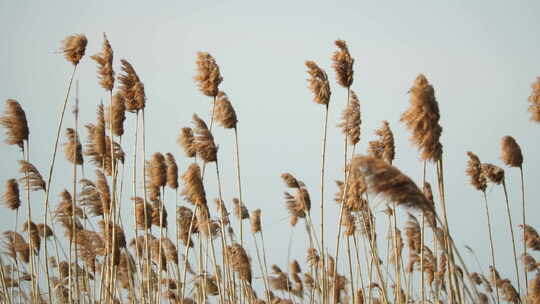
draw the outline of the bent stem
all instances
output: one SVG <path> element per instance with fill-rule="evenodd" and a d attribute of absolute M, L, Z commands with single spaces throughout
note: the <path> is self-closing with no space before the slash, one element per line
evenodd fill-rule
<path fill-rule="evenodd" d="M 493 242 L 491 226 L 490 215 L 488 205 L 487 196 L 485 192 L 486 191 L 483 191 L 483 195 L 485 202 L 486 216 L 487 218 L 488 232 L 490 243 L 492 265 L 495 271 L 496 268 L 495 257 Z M 497 299 L 497 303 L 499 303 L 499 292 L 497 284 L 495 284 Z"/>
<path fill-rule="evenodd" d="M 329 105 L 326 103 L 324 118 L 323 140 L 322 143 L 321 168 L 321 181 L 320 179 L 321 197 L 320 209 L 321 215 L 321 221 L 320 225 L 321 231 L 321 247 L 322 269 L 326 269 L 325 253 L 324 240 L 324 178 L 325 168 L 326 152 L 327 134 L 327 130 L 329 109 Z M 323 286 L 322 290 L 323 292 L 323 303 L 326 303 L 327 299 L 327 278 L 324 276 L 322 276 Z"/>
<path fill-rule="evenodd" d="M 521 292 L 519 271 L 518 266 L 518 262 L 516 250 L 515 240 L 513 227 L 511 214 L 509 202 L 506 185 L 504 178 L 502 182 L 505 198 L 506 206 L 509 224 L 512 240 L 513 250 L 514 260 L 518 289 L 519 292 Z"/>
<path fill-rule="evenodd" d="M 522 165 L 519 167 L 520 171 L 521 186 L 522 206 L 522 224 L 524 228 L 526 224 L 526 215 L 525 198 L 524 177 L 523 171 L 523 167 Z M 527 271 L 524 271 L 525 275 L 525 287 L 529 286 L 528 285 L 528 275 Z M 523 242 L 524 254 L 527 255 L 527 248 L 526 246 L 525 241 Z M 526 240 L 525 239 L 525 229 L 523 229 L 523 240 Z M 526 296 L 528 297 L 528 288 L 525 288 L 526 292 Z"/>

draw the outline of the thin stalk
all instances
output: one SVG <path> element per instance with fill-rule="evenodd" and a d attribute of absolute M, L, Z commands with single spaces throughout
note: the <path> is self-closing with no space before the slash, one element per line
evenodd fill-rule
<path fill-rule="evenodd" d="M 352 299 L 352 304 L 355 304 L 354 287 L 354 280 L 352 266 L 351 252 L 350 241 L 350 236 L 347 236 L 346 238 L 347 250 L 348 262 L 350 281 L 350 287 Z"/>
<path fill-rule="evenodd" d="M 53 152 L 48 174 L 47 186 L 45 192 L 45 212 L 49 212 L 49 195 L 53 172 L 56 157 L 58 146 L 59 139 L 66 107 L 67 107 L 68 99 L 72 84 L 75 73 L 78 65 L 75 65 L 72 73 L 70 79 L 63 106 L 61 111 L 60 116 Z M 52 303 L 52 294 L 50 280 L 47 278 L 47 282 L 49 302 Z M 45 242 L 44 251 L 45 256 L 48 257 L 48 249 L 47 242 Z M 46 273 L 46 277 L 49 278 L 49 274 L 48 261 L 45 263 Z M 45 216 L 44 225 L 47 226 L 47 216 Z"/>
<path fill-rule="evenodd" d="M 336 249 L 335 253 L 334 274 L 333 279 L 335 283 L 337 279 L 337 273 L 339 253 L 340 241 L 344 207 L 347 196 L 348 188 L 351 174 L 352 170 L 347 170 L 347 163 L 345 163 L 345 170 L 346 174 L 344 182 L 343 195 L 342 193 L 341 200 L 340 213 L 338 225 L 338 230 L 336 236 Z M 336 289 L 334 288 L 332 291 L 332 299 L 337 300 L 335 296 Z M 356 147 L 356 145 L 353 146 L 352 154 L 354 155 Z M 345 155 L 345 161 L 347 161 L 347 157 Z"/>
<path fill-rule="evenodd" d="M 271 303 L 271 300 L 269 294 L 269 286 L 267 280 L 267 275 L 264 270 L 263 263 L 259 252 L 259 248 L 257 242 L 256 234 L 252 232 L 252 234 L 255 246 L 257 258 L 262 276 L 265 289 L 265 294 L 268 301 L 267 303 Z"/>
<path fill-rule="evenodd" d="M 142 175 L 143 187 L 144 198 L 143 199 L 144 204 L 145 220 L 147 217 L 147 192 L 145 168 L 146 165 L 145 160 L 145 111 L 146 110 L 142 109 L 142 130 L 141 128 L 142 136 L 142 152 L 141 161 L 142 165 L 141 171 Z M 149 296 L 151 295 L 150 286 L 150 269 L 151 267 L 149 246 L 148 233 L 145 233 L 145 243 L 147 259 L 147 267 L 146 271 L 147 277 L 147 288 Z"/>
<path fill-rule="evenodd" d="M 524 228 L 523 231 L 523 240 L 525 240 L 525 234 L 526 216 L 525 195 L 524 178 L 523 169 L 523 165 L 519 166 L 520 171 L 521 187 L 522 207 L 522 223 Z M 525 275 L 525 287 L 529 286 L 528 283 L 528 275 L 527 271 L 524 271 Z M 523 242 L 524 253 L 526 256 L 527 252 L 527 247 L 525 243 L 526 242 Z M 526 292 L 526 297 L 528 297 L 528 288 L 525 288 Z"/>
<path fill-rule="evenodd" d="M 521 292 L 520 278 L 519 274 L 518 261 L 516 250 L 516 246 L 513 228 L 511 213 L 510 208 L 505 180 L 504 178 L 502 182 L 505 198 L 506 206 L 509 224 L 512 240 L 514 258 L 516 275 L 518 288 L 518 291 Z"/>
<path fill-rule="evenodd" d="M 238 192 L 239 194 L 240 206 L 243 206 L 242 190 L 241 183 L 240 162 L 239 148 L 238 131 L 237 127 L 234 128 L 235 136 L 236 158 L 237 180 Z M 243 221 L 241 215 L 240 218 L 240 243 L 243 247 Z"/>
<path fill-rule="evenodd" d="M 488 204 L 487 197 L 485 191 L 482 191 L 485 202 L 486 216 L 487 217 L 488 233 L 490 242 L 491 258 L 493 268 L 496 269 L 495 255 L 494 250 L 492 234 L 490 217 Z M 499 291 L 497 285 L 495 284 L 497 299 L 497 303 L 501 302 L 500 301 L 499 296 Z"/>
<path fill-rule="evenodd" d="M 26 192 L 27 205 L 28 207 L 27 212 L 28 220 L 27 224 L 29 244 L 30 260 L 30 268 L 32 275 L 31 281 L 32 289 L 32 297 L 33 301 L 37 301 L 37 291 L 36 286 L 37 282 L 36 281 L 38 277 L 36 270 L 34 252 L 36 246 L 33 241 L 31 235 L 30 223 L 31 221 L 31 213 L 30 190 L 30 182 L 29 178 L 28 171 L 25 171 L 26 185 L 27 183 Z M 29 139 L 26 142 L 26 149 L 24 149 L 24 142 L 23 144 L 23 148 L 22 152 L 23 154 L 23 158 L 29 163 Z"/>
<path fill-rule="evenodd" d="M 320 182 L 321 194 L 321 205 L 320 203 L 321 221 L 320 225 L 321 231 L 321 247 L 322 269 L 326 269 L 325 253 L 324 240 L 324 178 L 325 170 L 326 152 L 327 134 L 327 130 L 329 109 L 329 105 L 326 103 L 324 118 L 323 140 L 322 143 L 321 168 L 321 178 Z M 324 276 L 322 276 L 323 290 L 323 304 L 327 302 L 327 278 Z"/>
<path fill-rule="evenodd" d="M 197 211 L 199 207 L 199 205 L 195 205 L 195 208 L 193 212 L 192 217 L 188 231 L 188 236 L 184 257 L 184 267 L 182 280 L 181 285 L 182 283 L 181 303 L 184 301 L 185 295 L 186 278 L 187 270 L 187 266 L 189 262 L 188 255 L 189 257 L 189 252 L 191 240 L 191 236 L 193 229 L 195 217 Z"/>

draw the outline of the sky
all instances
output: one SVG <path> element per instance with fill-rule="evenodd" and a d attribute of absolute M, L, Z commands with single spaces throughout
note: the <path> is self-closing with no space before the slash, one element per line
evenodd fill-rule
<path fill-rule="evenodd" d="M 87 51 L 74 77 L 79 86 L 81 124 L 94 122 L 96 105 L 108 96 L 98 84 L 95 62 L 88 57 L 101 50 L 103 33 L 107 34 L 114 51 L 114 66 L 118 76 L 120 58 L 131 61 L 145 86 L 147 96 L 146 121 L 146 154 L 173 152 L 182 173 L 190 163 L 175 142 L 180 127 L 191 126 L 191 116 L 196 113 L 207 121 L 210 117 L 211 99 L 200 94 L 194 81 L 196 52 L 207 51 L 217 59 L 224 80 L 220 88 L 227 93 L 237 113 L 244 202 L 250 210 L 262 208 L 265 243 L 271 262 L 285 267 L 291 230 L 283 198 L 285 187 L 280 178 L 281 173 L 289 172 L 306 183 L 314 204 L 314 222 L 319 223 L 320 192 L 319 187 L 323 107 L 314 103 L 307 85 L 306 60 L 313 60 L 328 72 L 331 82 L 332 96 L 330 104 L 325 205 L 326 238 L 334 242 L 339 210 L 332 200 L 337 189 L 333 181 L 343 175 L 343 137 L 336 126 L 346 102 L 347 90 L 336 84 L 331 58 L 336 38 L 346 40 L 355 62 L 353 90 L 359 95 L 362 111 L 362 133 L 357 152 L 362 154 L 383 120 L 389 121 L 396 140 L 396 166 L 418 183 L 422 178 L 422 164 L 417 150 L 409 141 L 410 134 L 398 120 L 408 106 L 408 91 L 418 73 L 424 73 L 434 87 L 440 109 L 444 152 L 446 198 L 451 232 L 472 271 L 478 271 L 472 258 L 463 248 L 467 244 L 475 250 L 485 268 L 490 263 L 484 204 L 481 194 L 472 187 L 464 173 L 469 150 L 475 152 L 481 160 L 503 166 L 500 157 L 500 139 L 507 134 L 513 136 L 523 149 L 527 218 L 535 228 L 540 228 L 533 215 L 540 213 L 537 201 L 540 191 L 535 184 L 539 179 L 540 163 L 535 158 L 540 154 L 539 125 L 529 120 L 527 98 L 531 92 L 530 84 L 540 75 L 540 39 L 537 14 L 540 5 L 538 1 L 316 1 L 161 1 L 157 4 L 149 1 L 86 1 L 50 1 L 44 2 L 2 1 L 0 5 L 1 47 L 0 100 L 17 99 L 25 109 L 30 129 L 30 158 L 45 177 L 50 163 L 59 114 L 73 66 L 59 52 L 61 40 L 72 33 L 84 33 L 88 39 Z M 502 189 L 491 185 L 487 190 L 498 267 L 503 277 L 514 278 L 512 249 Z M 217 127 L 213 132 L 218 144 L 224 199 L 232 209 L 232 198 L 236 197 L 234 133 Z M 516 239 L 520 240 L 521 205 L 519 169 L 505 168 Z M 59 152 L 51 190 L 51 203 L 56 204 L 62 189 L 71 187 L 71 167 Z M 22 156 L 15 147 L 1 144 L 0 181 L 19 176 L 17 162 Z M 290 257 L 304 261 L 307 244 L 305 232 L 300 225 L 294 229 Z M 126 226 L 132 224 L 130 164 L 126 168 L 122 207 Z M 132 158 L 135 117 L 128 113 L 123 146 L 130 162 Z M 206 180 L 208 198 L 218 197 L 214 169 L 212 165 Z M 0 214 L 1 230 L 13 229 L 14 213 L 4 209 Z M 43 215 L 43 194 L 31 195 L 35 213 Z M 170 190 L 165 197 L 172 218 L 175 195 Z M 378 216 L 382 218 L 383 200 L 376 198 L 373 203 Z M 434 165 L 428 164 L 428 181 L 436 185 Z M 62 129 L 74 126 L 74 120 L 69 110 Z M 406 210 L 399 210 L 400 223 L 406 218 Z M 93 168 L 87 164 L 85 173 L 92 177 Z M 74 89 L 69 99 L 71 108 L 74 100 Z M 328 250 L 333 253 L 334 245 L 328 243 Z M 519 240 L 517 252 L 523 251 Z"/>

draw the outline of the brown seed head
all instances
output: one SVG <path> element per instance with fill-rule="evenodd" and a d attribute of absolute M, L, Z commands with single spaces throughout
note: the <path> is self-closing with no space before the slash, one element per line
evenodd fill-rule
<path fill-rule="evenodd" d="M 254 234 L 260 232 L 261 232 L 262 228 L 261 219 L 261 209 L 257 209 L 253 211 L 251 215 L 251 227 L 252 231 Z"/>
<path fill-rule="evenodd" d="M 537 77 L 535 82 L 531 85 L 532 90 L 531 94 L 528 98 L 528 100 L 530 104 L 528 109 L 531 114 L 531 120 L 540 123 L 540 77 Z"/>
<path fill-rule="evenodd" d="M 425 196 L 411 179 L 396 168 L 381 160 L 370 156 L 356 156 L 352 161 L 352 165 L 351 170 L 358 170 L 358 174 L 364 175 L 367 186 L 367 189 L 375 193 L 382 195 L 395 204 L 402 207 L 426 211 L 433 211 L 433 207 L 428 201 Z"/>
<path fill-rule="evenodd" d="M 249 219 L 249 212 L 245 205 L 243 203 L 242 204 L 238 198 L 233 198 L 234 209 L 234 213 L 237 218 L 238 219 L 242 220 L 247 219 Z"/>
<path fill-rule="evenodd" d="M 336 40 L 335 45 L 340 49 L 333 53 L 332 59 L 333 61 L 332 67 L 335 69 L 337 81 L 340 85 L 347 88 L 351 86 L 353 82 L 353 68 L 354 60 L 351 56 L 348 49 L 346 42 L 343 40 Z"/>
<path fill-rule="evenodd" d="M 504 163 L 510 167 L 521 167 L 523 162 L 523 157 L 521 149 L 513 137 L 509 136 L 504 136 L 501 141 L 501 158 Z"/>
<path fill-rule="evenodd" d="M 387 121 L 383 121 L 383 124 L 381 128 L 375 131 L 375 133 L 379 138 L 378 140 L 369 142 L 369 154 L 375 157 L 380 158 L 384 160 L 390 164 L 393 162 L 395 155 L 394 137 L 392 132 Z"/>
<path fill-rule="evenodd" d="M 143 230 L 150 229 L 152 221 L 152 209 L 149 203 L 146 205 L 146 209 L 145 211 L 144 200 L 140 197 L 133 197 L 132 200 L 134 201 L 135 205 L 135 216 L 137 228 Z"/>
<path fill-rule="evenodd" d="M 98 76 L 100 79 L 100 85 L 107 91 L 112 91 L 114 84 L 114 73 L 112 65 L 113 63 L 113 51 L 111 46 L 104 32 L 103 37 L 104 35 L 103 51 L 90 57 L 97 62 L 98 66 Z"/>
<path fill-rule="evenodd" d="M 401 116 L 400 121 L 405 123 L 406 127 L 412 132 L 411 140 L 418 148 L 421 152 L 421 159 L 426 160 L 437 161 L 441 159 L 442 155 L 442 146 L 439 140 L 442 132 L 442 128 L 439 123 L 440 116 L 438 104 L 436 100 L 433 87 L 424 75 L 421 74 L 417 76 L 413 85 L 409 91 L 410 95 L 410 108 Z"/>
<path fill-rule="evenodd" d="M 165 158 L 161 153 L 158 152 L 153 154 L 147 169 L 149 173 L 149 181 L 150 187 L 155 187 L 159 189 L 160 188 L 165 186 L 167 182 L 167 167 L 166 163 Z"/>
<path fill-rule="evenodd" d="M 175 160 L 174 156 L 170 153 L 166 153 L 166 157 L 167 177 L 167 185 L 172 189 L 177 189 L 178 187 L 178 167 Z"/>
<path fill-rule="evenodd" d="M 536 230 L 532 227 L 528 225 L 519 225 L 523 230 L 524 228 L 524 242 L 526 247 L 533 250 L 540 251 L 540 237 Z"/>
<path fill-rule="evenodd" d="M 3 195 L 3 201 L 6 207 L 12 210 L 16 210 L 20 207 L 21 203 L 19 191 L 19 187 L 17 182 L 16 179 L 10 179 L 6 181 L 6 190 L 4 194 Z"/>
<path fill-rule="evenodd" d="M 186 156 L 190 158 L 195 156 L 196 155 L 196 151 L 194 142 L 194 138 L 193 131 L 191 128 L 185 127 L 183 128 L 182 128 L 177 140 L 177 142 L 184 151 L 186 155 Z"/>
<path fill-rule="evenodd" d="M 189 202 L 195 205 L 206 206 L 207 204 L 206 196 L 201 176 L 200 167 L 196 164 L 191 164 L 186 171 L 181 177 L 184 184 L 181 194 L 185 197 L 185 199 Z"/>
<path fill-rule="evenodd" d="M 315 62 L 311 61 L 306 61 L 305 64 L 308 69 L 308 73 L 310 77 L 308 80 L 309 85 L 309 89 L 313 92 L 314 96 L 314 102 L 324 105 L 328 106 L 330 99 L 331 94 L 330 87 L 328 79 L 326 72 L 319 67 Z"/>
<path fill-rule="evenodd" d="M 35 191 L 41 190 L 45 191 L 46 187 L 46 184 L 41 175 L 35 166 L 29 162 L 23 160 L 19 160 L 20 167 L 19 172 L 23 174 L 23 178 L 22 176 L 19 180 L 20 184 L 21 182 L 25 187 L 25 189 L 29 189 Z"/>
<path fill-rule="evenodd" d="M 482 174 L 484 176 L 490 181 L 493 183 L 497 184 L 501 184 L 504 180 L 504 170 L 501 168 L 492 164 L 487 163 L 483 163 L 481 166 Z"/>
<path fill-rule="evenodd" d="M 341 118 L 342 122 L 337 125 L 342 129 L 342 133 L 346 135 L 350 144 L 355 145 L 359 142 L 360 138 L 361 128 L 361 113 L 360 104 L 357 96 L 355 92 L 351 90 L 350 93 L 350 98 L 347 106 L 342 113 Z"/>
<path fill-rule="evenodd" d="M 238 122 L 235 111 L 233 107 L 226 94 L 220 91 L 217 96 L 216 100 L 215 105 L 214 117 L 217 123 L 227 129 L 236 128 L 237 122 Z"/>
<path fill-rule="evenodd" d="M 7 99 L 5 105 L 4 115 L 0 117 L 0 125 L 4 127 L 6 136 L 5 143 L 9 145 L 18 145 L 22 150 L 24 147 L 24 141 L 28 140 L 29 134 L 29 130 L 27 121 L 26 116 L 24 111 L 20 105 L 16 100 Z"/>
<path fill-rule="evenodd" d="M 113 134 L 117 136 L 121 136 L 124 134 L 124 130 L 125 112 L 126 111 L 125 104 L 122 94 L 118 92 L 113 96 L 112 101 L 112 128 Z M 105 119 L 110 126 L 111 107 L 109 105 L 107 108 L 107 112 L 105 115 Z"/>
<path fill-rule="evenodd" d="M 67 141 L 64 145 L 64 153 L 66 158 L 70 163 L 74 163 L 78 165 L 82 165 L 84 161 L 82 151 L 82 146 L 76 133 L 74 129 L 70 128 L 66 128 L 66 135 Z"/>
<path fill-rule="evenodd" d="M 193 115 L 194 131 L 195 135 L 194 142 L 194 146 L 198 156 L 205 162 L 213 162 L 217 160 L 217 151 L 218 149 L 214 142 L 214 139 L 211 132 L 208 128 L 205 122 L 201 119 L 195 114 Z"/>
<path fill-rule="evenodd" d="M 200 91 L 205 95 L 210 97 L 214 97 L 218 95 L 219 90 L 219 86 L 223 79 L 220 73 L 220 69 L 215 60 L 209 53 L 203 52 L 198 52 L 196 64 L 197 64 L 197 74 L 194 78 L 195 82 L 196 81 Z"/>
<path fill-rule="evenodd" d="M 134 113 L 144 109 L 146 100 L 144 88 L 144 85 L 139 78 L 135 70 L 131 64 L 127 60 L 123 59 L 121 61 L 123 74 L 119 74 L 118 80 L 120 83 L 119 93 L 122 95 L 125 105 L 126 110 Z"/>
<path fill-rule="evenodd" d="M 67 37 L 62 41 L 62 51 L 66 59 L 74 65 L 77 65 L 85 54 L 86 47 L 88 42 L 86 36 L 82 34 L 75 34 Z"/>
<path fill-rule="evenodd" d="M 481 162 L 477 155 L 469 151 L 467 154 L 469 157 L 467 164 L 466 174 L 470 177 L 470 181 L 471 185 L 475 187 L 478 190 L 484 192 L 487 187 L 487 183 L 486 179 L 482 173 Z"/>
<path fill-rule="evenodd" d="M 46 225 L 44 223 L 40 223 L 36 225 L 39 232 L 40 237 L 45 239 L 50 237 L 54 235 L 52 230 L 50 226 Z"/>
<path fill-rule="evenodd" d="M 234 243 L 233 245 L 227 247 L 227 252 L 230 258 L 231 266 L 232 270 L 238 273 L 240 279 L 246 281 L 251 284 L 252 278 L 251 265 L 250 260 L 244 248 L 238 243 Z"/>

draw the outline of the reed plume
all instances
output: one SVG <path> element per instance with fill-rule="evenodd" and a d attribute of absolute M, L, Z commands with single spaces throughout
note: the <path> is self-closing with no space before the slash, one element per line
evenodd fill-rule
<path fill-rule="evenodd" d="M 6 136 L 5 143 L 9 145 L 16 145 L 23 149 L 25 139 L 27 142 L 29 135 L 29 130 L 25 112 L 17 101 L 12 99 L 7 99 L 5 105 L 4 115 L 0 117 L 0 125 L 4 127 Z"/>
<path fill-rule="evenodd" d="M 3 233 L 5 238 L 4 245 L 5 253 L 15 261 L 17 261 L 19 257 L 24 263 L 28 264 L 30 261 L 30 256 L 31 254 L 29 245 L 19 233 L 12 231 L 6 231 Z"/>
<path fill-rule="evenodd" d="M 433 207 L 422 192 L 411 179 L 396 168 L 390 165 L 384 161 L 370 156 L 356 156 L 352 161 L 352 170 L 359 170 L 360 174 L 364 175 L 368 190 L 381 195 L 398 206 L 413 209 L 430 212 L 434 212 Z"/>
<path fill-rule="evenodd" d="M 124 130 L 125 112 L 126 111 L 125 102 L 122 94 L 118 92 L 118 93 L 114 94 L 112 98 L 112 111 L 110 106 L 107 107 L 107 111 L 106 118 L 108 124 L 110 124 L 111 117 L 112 115 L 112 131 L 115 136 L 121 136 L 124 134 Z"/>
<path fill-rule="evenodd" d="M 185 155 L 189 158 L 195 157 L 196 153 L 195 142 L 194 138 L 193 131 L 191 128 L 185 127 L 183 128 L 182 128 L 180 133 L 177 139 L 177 142 L 179 145 L 184 151 Z"/>
<path fill-rule="evenodd" d="M 226 94 L 220 91 L 217 96 L 215 104 L 214 118 L 218 124 L 227 129 L 236 128 L 237 122 L 238 122 L 235 111 L 233 107 Z"/>
<path fill-rule="evenodd" d="M 167 184 L 171 189 L 177 189 L 178 187 L 178 167 L 175 160 L 174 156 L 170 153 L 166 153 L 166 162 L 167 172 L 166 176 Z"/>
<path fill-rule="evenodd" d="M 106 148 L 105 121 L 103 104 L 99 104 L 96 112 L 97 116 L 97 121 L 95 125 L 90 123 L 84 126 L 87 128 L 88 134 L 87 142 L 85 146 L 84 154 L 90 157 L 97 167 L 103 166 L 103 160 L 106 156 Z"/>
<path fill-rule="evenodd" d="M 36 225 L 39 232 L 40 237 L 46 239 L 50 237 L 54 236 L 54 234 L 50 226 L 46 225 L 44 223 L 40 223 Z"/>
<path fill-rule="evenodd" d="M 341 115 L 341 122 L 337 125 L 347 137 L 351 145 L 356 145 L 360 141 L 361 129 L 361 110 L 359 101 L 357 96 L 355 92 L 351 90 L 350 95 L 349 101 L 347 107 L 343 111 Z"/>
<path fill-rule="evenodd" d="M 491 182 L 495 184 L 499 185 L 504 182 L 504 178 L 505 174 L 503 169 L 499 167 L 492 164 L 487 163 L 483 163 L 482 165 L 481 163 L 481 174 Z"/>
<path fill-rule="evenodd" d="M 39 231 L 36 224 L 35 223 L 31 221 L 27 221 L 27 222 L 23 224 L 22 232 L 28 232 L 29 234 L 30 239 L 32 243 L 32 247 L 35 251 L 39 252 L 41 245 L 41 240 L 40 236 Z"/>
<path fill-rule="evenodd" d="M 336 76 L 338 84 L 346 88 L 350 87 L 353 82 L 353 68 L 354 60 L 351 56 L 348 49 L 346 42 L 343 40 L 336 40 L 335 45 L 340 49 L 333 53 L 332 58 L 333 63 L 332 66 L 336 72 Z"/>
<path fill-rule="evenodd" d="M 110 213 L 111 209 L 111 195 L 109 186 L 106 177 L 102 171 L 96 169 L 95 173 L 97 177 L 96 188 L 99 193 L 100 197 L 101 205 L 101 210 L 103 214 L 108 215 Z"/>
<path fill-rule="evenodd" d="M 531 85 L 532 90 L 531 94 L 528 98 L 528 100 L 530 104 L 528 108 L 529 113 L 530 112 L 531 116 L 530 120 L 540 123 L 540 77 L 537 77 L 535 82 Z"/>
<path fill-rule="evenodd" d="M 504 136 L 501 141 L 501 159 L 507 166 L 512 167 L 521 167 L 523 162 L 523 157 L 521 149 L 513 137 L 509 136 Z"/>
<path fill-rule="evenodd" d="M 536 274 L 536 276 L 530 282 L 528 288 L 527 304 L 540 304 L 540 272 Z"/>
<path fill-rule="evenodd" d="M 213 136 L 211 132 L 208 128 L 205 122 L 201 119 L 195 114 L 192 117 L 195 128 L 194 129 L 195 136 L 194 139 L 194 147 L 198 156 L 206 163 L 213 162 L 217 160 L 217 152 L 218 148 L 215 144 Z"/>
<path fill-rule="evenodd" d="M 207 205 L 206 195 L 203 183 L 202 181 L 200 167 L 194 163 L 189 166 L 185 173 L 181 176 L 184 186 L 181 193 L 187 201 L 194 205 L 205 206 Z"/>
<path fill-rule="evenodd" d="M 31 163 L 23 160 L 19 160 L 20 167 L 19 172 L 26 176 L 19 178 L 19 182 L 25 186 L 25 188 L 33 191 L 46 190 L 46 186 L 45 182 L 43 178 L 35 166 Z"/>
<path fill-rule="evenodd" d="M 377 140 L 369 142 L 369 154 L 377 158 L 383 159 L 391 165 L 393 161 L 395 156 L 395 152 L 394 137 L 392 132 L 387 121 L 383 121 L 383 124 L 381 128 L 375 131 L 375 134 L 380 138 Z"/>
<path fill-rule="evenodd" d="M 103 44 L 103 48 L 102 52 L 91 56 L 91 60 L 92 59 L 97 62 L 98 66 L 98 75 L 100 79 L 100 85 L 107 91 L 112 91 L 114 86 L 114 73 L 112 65 L 113 63 L 113 51 L 105 33 L 103 33 L 104 40 Z"/>
<path fill-rule="evenodd" d="M 161 153 L 157 152 L 153 154 L 151 159 L 147 166 L 148 176 L 149 177 L 148 181 L 151 188 L 157 188 L 158 193 L 160 188 L 165 186 L 167 182 L 167 167 L 166 163 L 165 158 Z"/>
<path fill-rule="evenodd" d="M 234 215 L 240 220 L 249 219 L 249 212 L 245 205 L 243 203 L 242 204 L 238 198 L 233 198 L 234 211 Z"/>
<path fill-rule="evenodd" d="M 197 227 L 197 223 L 193 223 L 192 232 L 188 229 L 190 229 L 191 220 L 193 217 L 193 212 L 188 208 L 180 205 L 177 209 L 177 227 L 180 240 L 183 242 L 184 246 L 189 247 L 193 247 L 193 242 L 191 241 L 189 233 L 194 233 L 197 231 L 193 227 Z M 189 244 L 187 243 L 189 239 Z M 193 219 L 196 220 L 196 218 Z"/>
<path fill-rule="evenodd" d="M 20 207 L 21 203 L 19 191 L 19 187 L 16 179 L 10 179 L 6 181 L 6 190 L 4 194 L 3 195 L 3 200 L 4 204 L 7 208 L 12 210 L 16 210 Z"/>
<path fill-rule="evenodd" d="M 251 225 L 252 233 L 256 233 L 261 232 L 262 228 L 261 219 L 261 209 L 257 209 L 253 211 L 250 218 L 251 218 Z"/>
<path fill-rule="evenodd" d="M 134 201 L 135 207 L 135 215 L 136 225 L 138 229 L 147 230 L 145 229 L 150 229 L 152 221 L 152 210 L 150 206 L 151 205 L 145 205 L 143 199 L 140 197 L 133 197 L 132 200 Z M 146 212 L 145 210 L 146 207 Z"/>
<path fill-rule="evenodd" d="M 64 153 L 67 160 L 71 163 L 78 165 L 82 165 L 84 161 L 82 151 L 82 146 L 80 142 L 77 134 L 75 130 L 71 128 L 66 128 L 66 135 L 67 141 L 64 145 Z"/>
<path fill-rule="evenodd" d="M 442 132 L 442 128 L 439 123 L 440 116 L 438 104 L 435 95 L 434 88 L 423 74 L 419 74 L 416 78 L 413 85 L 409 90 L 410 96 L 410 106 L 407 111 L 403 113 L 400 119 L 412 133 L 411 140 L 418 148 L 421 152 L 421 159 L 426 160 L 437 161 L 441 159 L 442 155 L 442 145 L 439 140 Z"/>
<path fill-rule="evenodd" d="M 66 59 L 74 65 L 78 65 L 85 53 L 86 47 L 88 42 L 86 36 L 82 34 L 74 34 L 65 38 L 62 42 L 62 51 Z"/>
<path fill-rule="evenodd" d="M 252 281 L 251 263 L 244 248 L 238 243 L 235 243 L 227 247 L 227 252 L 230 258 L 231 266 L 232 270 L 238 274 L 240 279 L 248 282 L 250 285 Z"/>
<path fill-rule="evenodd" d="M 308 69 L 308 73 L 310 77 L 308 80 L 309 88 L 312 92 L 314 94 L 313 101 L 319 104 L 328 106 L 330 99 L 331 92 L 329 83 L 327 75 L 325 71 L 318 66 L 315 62 L 311 61 L 306 61 L 305 64 Z"/>
<path fill-rule="evenodd" d="M 218 95 L 219 90 L 219 86 L 223 79 L 220 73 L 220 69 L 215 60 L 209 53 L 203 52 L 197 52 L 197 73 L 194 78 L 198 85 L 200 91 L 205 95 L 209 97 L 214 97 Z"/>
<path fill-rule="evenodd" d="M 487 182 L 485 177 L 482 173 L 482 168 L 480 160 L 477 155 L 469 151 L 467 154 L 469 158 L 467 165 L 466 173 L 470 178 L 470 183 L 475 189 L 480 191 L 485 192 L 487 186 Z"/>
<path fill-rule="evenodd" d="M 125 109 L 130 112 L 136 113 L 145 108 L 146 97 L 145 94 L 144 85 L 140 79 L 132 65 L 126 60 L 122 59 L 121 61 L 123 74 L 119 74 L 118 80 L 120 83 L 119 92 L 123 98 L 125 105 Z"/>
<path fill-rule="evenodd" d="M 528 248 L 536 251 L 540 251 L 540 237 L 536 230 L 532 227 L 528 225 L 519 225 L 523 230 L 523 237 L 524 245 Z"/>

